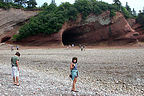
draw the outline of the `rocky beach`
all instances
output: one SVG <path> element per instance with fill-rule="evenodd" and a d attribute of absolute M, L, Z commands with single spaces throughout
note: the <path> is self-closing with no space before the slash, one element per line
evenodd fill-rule
<path fill-rule="evenodd" d="M 25 49 L 18 50 L 21 54 L 20 61 L 20 86 L 15 86 L 12 82 L 11 69 L 10 58 L 14 55 L 16 51 L 11 51 L 6 48 L 1 48 L 0 51 L 0 96 L 74 96 L 72 95 L 81 96 L 143 96 L 144 92 L 144 48 L 99 48 L 87 49 L 84 51 L 80 51 L 80 49 L 74 48 L 66 49 L 68 48 L 59 48 Z M 78 65 L 79 75 L 76 87 L 79 92 L 75 93 L 71 91 L 72 81 L 69 77 L 70 71 L 69 67 L 71 62 L 72 57 L 76 57 L 74 56 L 78 57 Z"/>
<path fill-rule="evenodd" d="M 143 0 L 129 2 L 131 1 L 114 0 L 111 3 L 110 0 L 62 0 L 63 2 L 52 0 L 45 2 L 38 0 L 13 0 L 1 0 L 0 3 L 0 96 L 144 96 L 144 15 Z M 11 57 L 15 55 L 16 51 L 18 56 L 20 56 L 19 69 L 20 69 L 19 86 L 13 84 Z M 71 92 L 73 82 L 70 77 L 71 75 L 70 65 L 73 57 L 78 57 L 78 66 L 75 64 L 79 72 L 76 84 L 76 92 L 74 86 Z M 13 66 L 15 66 L 17 57 L 12 58 Z M 13 67 L 13 71 L 17 68 Z"/>

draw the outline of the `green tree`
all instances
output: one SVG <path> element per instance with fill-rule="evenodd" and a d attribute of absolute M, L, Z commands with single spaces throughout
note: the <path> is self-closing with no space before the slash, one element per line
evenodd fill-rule
<path fill-rule="evenodd" d="M 55 4 L 51 4 L 47 7 L 46 7 L 45 11 L 49 12 L 47 13 L 55 12 L 57 10 L 57 6 Z"/>
<path fill-rule="evenodd" d="M 114 4 L 118 6 L 118 10 L 122 11 L 121 10 L 121 2 L 118 0 L 113 0 Z"/>
<path fill-rule="evenodd" d="M 28 8 L 32 8 L 36 7 L 37 3 L 36 0 L 30 0 L 28 1 L 27 2 Z"/>
<path fill-rule="evenodd" d="M 67 11 L 67 15 L 69 18 L 68 19 L 72 20 L 76 20 L 78 14 L 78 10 L 76 8 L 72 7 L 70 7 L 68 13 Z"/>
<path fill-rule="evenodd" d="M 4 0 L 0 0 L 0 2 L 4 2 Z"/>
<path fill-rule="evenodd" d="M 139 13 L 136 19 L 136 22 L 142 25 L 143 31 L 144 29 L 144 13 Z"/>
<path fill-rule="evenodd" d="M 55 0 L 52 0 L 51 4 L 55 4 L 56 6 Z"/>
<path fill-rule="evenodd" d="M 26 1 L 24 0 L 14 0 L 14 2 L 20 5 L 22 5 L 26 3 Z"/>
<path fill-rule="evenodd" d="M 119 4 L 121 7 L 121 10 L 122 12 L 126 18 L 128 18 L 132 17 L 132 16 L 128 10 L 124 7 L 120 5 L 122 4 L 119 2 L 118 2 L 119 0 L 113 4 L 109 4 L 101 1 L 93 0 L 76 0 L 74 4 L 71 4 L 67 2 L 63 3 L 58 6 L 55 5 L 57 4 L 52 4 L 48 5 L 47 3 L 44 3 L 41 8 L 44 9 L 36 16 L 30 19 L 28 23 L 27 23 L 19 30 L 19 34 L 14 36 L 15 39 L 16 37 L 16 40 L 20 40 L 26 37 L 39 34 L 43 34 L 46 35 L 54 33 L 59 31 L 64 23 L 68 21 L 76 20 L 78 15 L 80 14 L 83 16 L 83 20 L 85 20 L 87 16 L 91 13 L 98 15 L 105 11 L 110 11 L 110 17 L 112 17 L 116 15 L 116 13 L 115 12 L 120 10 L 118 6 Z"/>
<path fill-rule="evenodd" d="M 111 9 L 113 10 L 110 10 L 110 17 L 112 17 L 116 15 L 115 10 Z"/>
<path fill-rule="evenodd" d="M 41 7 L 42 9 L 46 9 L 48 7 L 48 3 L 46 1 Z"/>
<path fill-rule="evenodd" d="M 18 9 L 23 8 L 23 6 L 16 4 L 15 4 L 11 2 L 7 3 L 8 2 L 0 2 L 0 8 L 2 8 L 6 10 L 6 9 L 13 8 L 17 8 Z"/>
<path fill-rule="evenodd" d="M 58 8 L 59 11 L 63 11 L 67 10 L 71 7 L 73 6 L 68 2 L 64 2 L 66 3 L 62 3 Z"/>
<path fill-rule="evenodd" d="M 126 2 L 126 8 L 128 11 L 129 12 L 132 14 L 132 12 L 130 6 L 129 7 L 128 2 Z"/>
<path fill-rule="evenodd" d="M 124 7 L 122 7 L 122 13 L 124 14 L 125 18 L 132 18 L 131 12 L 130 14 L 129 11 Z"/>
<path fill-rule="evenodd" d="M 137 18 L 136 21 L 144 26 L 144 13 L 139 13 Z"/>
<path fill-rule="evenodd" d="M 137 16 L 135 9 L 133 8 L 132 14 L 135 16 Z"/>
<path fill-rule="evenodd" d="M 113 0 L 114 4 L 119 5 L 121 5 L 121 2 L 118 0 Z"/>
<path fill-rule="evenodd" d="M 74 4 L 74 7 L 80 12 L 78 13 L 82 13 L 84 19 L 85 18 L 89 15 L 89 12 L 90 14 L 93 10 L 92 9 L 93 7 L 91 2 L 88 1 L 90 0 L 76 0 Z"/>
<path fill-rule="evenodd" d="M 141 9 L 140 11 L 139 9 L 139 13 L 142 13 Z"/>

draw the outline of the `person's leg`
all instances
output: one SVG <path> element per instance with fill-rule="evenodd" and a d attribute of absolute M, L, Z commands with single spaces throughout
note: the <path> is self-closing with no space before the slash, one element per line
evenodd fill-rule
<path fill-rule="evenodd" d="M 16 83 L 18 84 L 19 83 L 18 80 L 18 75 L 16 78 Z"/>
<path fill-rule="evenodd" d="M 13 79 L 13 84 L 16 84 L 16 81 L 14 76 Z"/>
<path fill-rule="evenodd" d="M 16 78 L 16 85 L 19 85 L 18 76 Z"/>
<path fill-rule="evenodd" d="M 75 85 L 76 87 L 77 78 L 74 79 L 75 86 L 74 87 L 74 88 L 76 92 L 76 88 Z"/>
<path fill-rule="evenodd" d="M 12 74 L 13 80 L 13 84 L 16 84 L 15 73 L 15 71 L 13 67 L 12 68 Z"/>
<path fill-rule="evenodd" d="M 75 83 L 73 79 L 72 91 L 75 91 Z"/>
<path fill-rule="evenodd" d="M 75 89 L 75 84 L 73 79 L 72 91 L 76 91 L 75 90 L 74 87 Z"/>
<path fill-rule="evenodd" d="M 78 78 L 74 78 L 73 83 L 72 90 L 75 91 L 76 91 L 75 88 L 76 90 L 75 86 L 77 79 Z"/>
<path fill-rule="evenodd" d="M 19 85 L 19 81 L 18 76 L 19 78 L 19 72 L 17 67 L 16 69 L 16 85 Z"/>

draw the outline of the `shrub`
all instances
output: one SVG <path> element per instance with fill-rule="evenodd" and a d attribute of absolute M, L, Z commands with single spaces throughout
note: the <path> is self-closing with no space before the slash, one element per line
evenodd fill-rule
<path fill-rule="evenodd" d="M 0 8 L 2 8 L 6 10 L 12 8 L 14 8 L 19 9 L 24 7 L 22 6 L 17 4 L 11 3 L 0 2 Z"/>
<path fill-rule="evenodd" d="M 144 13 L 139 13 L 137 19 L 136 17 L 136 21 L 144 26 Z"/>
<path fill-rule="evenodd" d="M 123 15 L 124 13 L 125 18 L 127 19 L 128 18 L 132 18 L 133 17 L 129 11 L 128 13 L 128 10 L 124 7 L 121 8 Z"/>
<path fill-rule="evenodd" d="M 110 17 L 112 17 L 116 15 L 116 11 L 115 10 L 111 10 L 110 13 Z"/>
<path fill-rule="evenodd" d="M 104 2 L 93 0 L 76 0 L 74 4 L 71 4 L 67 2 L 60 4 L 62 5 L 57 6 L 54 4 L 50 4 L 49 6 L 46 2 L 41 8 L 43 11 L 38 14 L 39 15 L 30 19 L 29 23 L 26 23 L 19 31 L 19 33 L 16 40 L 20 40 L 28 36 L 39 34 L 39 33 L 48 35 L 59 31 L 64 23 L 65 22 L 71 20 L 76 20 L 78 14 L 82 14 L 84 20 L 91 12 L 97 15 L 98 15 L 105 11 L 109 10 L 110 12 L 110 17 L 112 17 L 116 15 L 115 11 L 119 11 L 119 6 L 115 4 L 109 4 Z M 124 6 L 123 8 L 122 6 L 122 12 L 126 18 L 132 17 L 131 16 L 131 15 Z"/>

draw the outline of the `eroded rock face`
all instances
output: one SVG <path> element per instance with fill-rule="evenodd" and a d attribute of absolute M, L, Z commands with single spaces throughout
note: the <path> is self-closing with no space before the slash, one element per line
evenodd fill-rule
<path fill-rule="evenodd" d="M 74 43 L 77 44 L 95 45 L 96 45 L 100 43 L 103 43 L 111 45 L 120 44 L 125 44 L 133 42 L 135 42 L 137 38 L 136 36 L 140 35 L 139 34 L 138 32 L 135 32 L 135 30 L 133 30 L 127 21 L 121 13 L 117 12 L 116 16 L 115 16 L 112 18 L 109 17 L 109 11 L 108 11 L 98 16 L 96 16 L 93 14 L 89 15 L 87 19 L 81 24 L 82 21 L 79 22 L 78 26 L 73 25 L 75 26 L 74 27 L 70 26 L 70 27 L 68 26 L 65 30 L 61 32 L 62 36 L 62 41 L 65 45 Z M 62 28 L 63 29 L 66 27 Z M 68 35 L 68 39 L 67 37 Z M 66 42 L 68 43 L 65 43 Z"/>
<path fill-rule="evenodd" d="M 131 27 L 134 29 L 139 33 L 139 36 L 137 37 L 138 41 L 143 42 L 144 42 L 144 31 L 143 26 L 137 23 L 136 23 Z"/>
<path fill-rule="evenodd" d="M 130 25 L 132 28 L 133 29 L 137 32 L 140 34 L 137 36 L 137 40 L 141 42 L 144 42 L 144 30 L 142 25 L 137 23 L 135 19 L 129 19 L 127 20 Z"/>
<path fill-rule="evenodd" d="M 0 42 L 3 42 L 3 40 L 5 41 L 4 39 L 8 37 L 10 37 L 9 39 L 17 32 L 19 28 L 18 24 L 25 21 L 31 17 L 37 15 L 37 12 L 31 11 L 23 11 L 25 10 L 10 8 L 12 9 L 6 10 L 0 9 Z"/>
<path fill-rule="evenodd" d="M 127 21 L 132 28 L 136 23 L 136 20 L 134 19 L 130 19 L 132 18 L 128 19 L 127 20 Z"/>
<path fill-rule="evenodd" d="M 109 17 L 110 12 L 108 11 L 105 12 L 101 14 L 102 15 L 97 16 L 93 14 L 90 14 L 84 22 L 82 19 L 82 15 L 79 15 L 79 16 L 76 21 L 72 21 L 66 22 L 63 25 L 61 29 L 58 33 L 56 33 L 46 36 L 42 36 L 39 38 L 40 36 L 33 36 L 26 38 L 21 41 L 22 42 L 26 44 L 28 43 L 31 45 L 35 44 L 42 45 L 56 44 L 63 45 L 75 44 L 80 45 L 78 44 L 93 45 L 97 45 L 101 43 L 102 43 L 110 45 L 115 45 L 126 44 L 136 42 L 137 36 L 140 34 L 137 32 L 134 31 L 136 30 L 133 30 L 127 21 L 124 17 L 120 12 L 118 12 L 115 14 L 117 15 L 112 18 Z"/>

